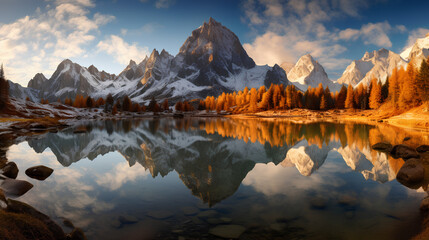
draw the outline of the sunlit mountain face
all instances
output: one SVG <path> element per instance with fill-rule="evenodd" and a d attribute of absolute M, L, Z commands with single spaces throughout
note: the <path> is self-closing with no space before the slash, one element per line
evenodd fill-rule
<path fill-rule="evenodd" d="M 11 139 L 4 147 L 3 157 L 15 162 L 21 170 L 18 177 L 35 185 L 33 189 L 18 199 L 37 208 L 61 224 L 64 218 L 71 220 L 91 238 L 115 239 L 120 236 L 142 236 L 151 239 L 182 236 L 193 237 L 205 235 L 209 238 L 217 238 L 209 232 L 219 225 L 238 225 L 244 228 L 240 236 L 245 237 L 299 236 L 312 239 L 315 235 L 332 236 L 331 226 L 344 229 L 334 235 L 338 237 L 364 236 L 352 226 L 356 224 L 368 227 L 368 236 L 388 239 L 396 234 L 398 229 L 404 229 L 403 236 L 409 236 L 419 229 L 409 228 L 419 220 L 418 207 L 428 185 L 424 182 L 418 191 L 410 189 L 396 182 L 396 174 L 404 163 L 403 159 L 394 159 L 388 154 L 375 151 L 370 146 L 381 141 L 398 144 L 406 137 L 411 137 L 407 144 L 413 146 L 429 142 L 424 134 L 401 131 L 391 126 L 376 124 L 372 125 L 332 123 L 296 123 L 280 120 L 212 118 L 164 118 L 135 121 L 131 120 L 116 120 L 87 122 L 75 127 L 56 133 L 48 133 L 22 139 Z M 47 180 L 35 182 L 24 174 L 25 169 L 38 164 L 46 165 L 54 169 L 54 173 Z M 382 223 L 379 227 L 371 227 L 374 221 Z"/>

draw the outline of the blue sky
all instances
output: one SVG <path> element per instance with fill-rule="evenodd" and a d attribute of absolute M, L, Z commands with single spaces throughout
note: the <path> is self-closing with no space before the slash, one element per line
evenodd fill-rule
<path fill-rule="evenodd" d="M 193 30 L 212 17 L 234 32 L 240 39 L 249 55 L 260 65 L 287 62 L 296 62 L 300 56 L 309 53 L 324 66 L 331 79 L 337 79 L 352 60 L 361 58 L 365 52 L 385 48 L 399 53 L 417 38 L 425 36 L 429 31 L 427 16 L 429 1 L 373 0 L 235 0 L 199 1 L 178 0 L 2 0 L 0 11 L 0 62 L 4 62 L 7 78 L 24 85 L 38 72 L 43 72 L 48 78 L 62 59 L 68 58 L 84 66 L 93 64 L 101 70 L 117 74 L 127 65 L 130 59 L 139 62 L 154 49 L 165 49 L 172 55 L 177 54 L 180 47 Z"/>

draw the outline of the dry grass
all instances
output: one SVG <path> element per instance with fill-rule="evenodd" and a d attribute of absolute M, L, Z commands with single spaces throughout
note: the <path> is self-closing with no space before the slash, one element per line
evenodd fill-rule
<path fill-rule="evenodd" d="M 35 239 L 46 240 L 55 239 L 52 234 L 49 230 L 47 226 L 41 221 L 28 215 L 22 214 L 12 213 L 1 210 L 0 213 L 0 239 Z"/>

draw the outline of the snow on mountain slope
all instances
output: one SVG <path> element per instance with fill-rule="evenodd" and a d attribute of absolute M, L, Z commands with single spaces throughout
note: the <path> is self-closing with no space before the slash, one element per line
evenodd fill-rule
<path fill-rule="evenodd" d="M 429 56 L 429 33 L 423 38 L 418 38 L 415 43 L 407 48 L 400 54 L 402 58 L 406 60 L 406 61 L 410 61 L 412 58 L 415 62 L 413 63 L 418 67 L 420 67 L 421 61 L 425 59 Z"/>
<path fill-rule="evenodd" d="M 38 97 L 38 91 L 32 88 L 26 88 L 17 83 L 11 82 L 13 81 L 8 80 L 9 88 L 9 96 L 13 98 L 20 99 L 25 99 L 28 97 L 31 101 L 35 102 L 39 102 L 40 100 Z"/>
<path fill-rule="evenodd" d="M 309 86 L 316 88 L 321 82 L 324 88 L 325 87 L 329 86 L 330 90 L 333 91 L 338 90 L 341 86 L 335 83 L 329 79 L 323 67 L 316 61 L 313 58 L 310 54 L 308 54 L 301 57 L 297 62 L 290 70 L 287 75 L 288 76 L 288 80 L 301 90 L 306 91 Z"/>
<path fill-rule="evenodd" d="M 149 102 L 153 96 L 160 101 L 168 97 L 171 103 L 181 100 L 197 98 L 204 98 L 209 95 L 217 96 L 223 92 L 230 92 L 242 90 L 246 87 L 259 87 L 263 85 L 269 87 L 271 83 L 289 85 L 285 71 L 277 65 L 273 67 L 265 66 L 256 66 L 254 62 L 247 54 L 236 35 L 231 31 L 210 17 L 209 22 L 204 24 L 192 32 L 191 36 L 184 42 L 178 54 L 174 57 L 164 50 L 160 53 L 155 50 L 139 64 L 131 60 L 129 65 L 117 76 L 109 74 L 104 71 L 100 72 L 93 66 L 86 68 L 67 60 L 63 61 L 49 80 L 37 81 L 32 81 L 31 86 L 39 91 L 39 97 L 52 101 L 63 100 L 68 97 L 73 99 L 78 94 L 89 96 L 96 98 L 105 96 L 110 93 L 116 98 L 120 98 L 126 95 L 136 102 Z"/>
<path fill-rule="evenodd" d="M 346 69 L 341 77 L 337 81 L 337 83 L 342 84 L 350 84 L 355 87 L 359 84 L 363 84 L 368 86 L 373 78 L 378 78 L 383 84 L 386 80 L 386 77 L 391 75 L 393 69 L 396 67 L 406 66 L 407 62 L 401 58 L 401 56 L 391 51 L 384 49 L 376 50 L 370 53 L 366 52 L 362 59 L 358 60 L 354 60 Z"/>

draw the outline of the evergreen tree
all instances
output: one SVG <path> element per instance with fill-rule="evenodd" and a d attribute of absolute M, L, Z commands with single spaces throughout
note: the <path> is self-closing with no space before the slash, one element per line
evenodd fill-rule
<path fill-rule="evenodd" d="M 109 93 L 106 98 L 104 110 L 104 112 L 111 112 L 114 104 L 114 100 L 111 94 Z"/>
<path fill-rule="evenodd" d="M 389 93 L 389 77 L 386 77 L 386 81 L 385 82 L 382 86 L 381 90 L 382 98 L 382 102 L 385 102 L 388 97 Z"/>
<path fill-rule="evenodd" d="M 94 107 L 94 102 L 92 98 L 91 97 L 87 97 L 86 102 L 86 107 L 90 108 Z"/>
<path fill-rule="evenodd" d="M 347 95 L 347 89 L 343 84 L 339 92 L 336 99 L 336 108 L 340 109 L 344 109 L 345 107 L 345 103 Z"/>
<path fill-rule="evenodd" d="M 132 104 L 130 98 L 127 96 L 126 95 L 123 99 L 122 106 L 122 111 L 130 111 L 131 109 Z"/>

